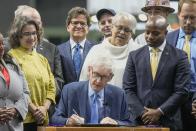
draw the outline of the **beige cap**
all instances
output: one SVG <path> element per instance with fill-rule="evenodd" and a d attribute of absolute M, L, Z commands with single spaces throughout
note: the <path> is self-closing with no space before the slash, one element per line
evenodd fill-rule
<path fill-rule="evenodd" d="M 170 1 L 168 0 L 146 0 L 146 3 L 145 8 L 144 6 L 141 10 L 145 12 L 146 12 L 153 7 L 159 7 L 166 8 L 170 14 L 171 13 L 172 13 L 176 10 L 170 7 Z"/>

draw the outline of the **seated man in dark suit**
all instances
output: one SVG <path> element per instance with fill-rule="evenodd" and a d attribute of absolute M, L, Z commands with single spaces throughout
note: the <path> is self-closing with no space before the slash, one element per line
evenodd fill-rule
<path fill-rule="evenodd" d="M 64 77 L 65 84 L 67 84 L 71 82 L 78 81 L 80 74 L 81 68 L 86 57 L 90 49 L 94 44 L 93 44 L 85 38 L 88 33 L 90 25 L 90 18 L 88 13 L 86 9 L 85 8 L 77 7 L 73 7 L 68 13 L 68 15 L 66 21 L 66 28 L 70 35 L 70 40 L 69 40 L 66 42 L 59 45 L 58 47 L 60 54 L 62 62 L 63 77 Z"/>
<path fill-rule="evenodd" d="M 97 124 L 99 123 L 101 124 L 128 125 L 132 123 L 129 119 L 129 115 L 126 102 L 125 95 L 124 91 L 118 87 L 110 85 L 106 83 L 111 80 L 113 75 L 112 68 L 112 64 L 111 60 L 105 57 L 100 57 L 96 58 L 90 62 L 88 73 L 89 77 L 89 81 L 74 82 L 64 86 L 60 101 L 58 105 L 52 118 L 52 123 L 59 125 L 73 125 L 85 123 L 93 123 Z"/>
<path fill-rule="evenodd" d="M 166 43 L 165 37 L 167 33 L 167 22 L 165 18 L 161 16 L 148 17 L 150 18 L 146 24 L 145 37 L 148 44 L 141 48 L 137 50 L 130 53 L 128 59 L 124 75 L 123 82 L 123 87 L 127 95 L 127 101 L 130 108 L 131 118 L 137 121 L 138 124 L 152 125 L 151 124 L 160 126 L 169 127 L 171 131 L 176 131 L 182 129 L 180 107 L 183 102 L 187 99 L 188 93 L 187 88 L 190 84 L 190 72 L 189 68 L 187 55 L 182 51 Z"/>

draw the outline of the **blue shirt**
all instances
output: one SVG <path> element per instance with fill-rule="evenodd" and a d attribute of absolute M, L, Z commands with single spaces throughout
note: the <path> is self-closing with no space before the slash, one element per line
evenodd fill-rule
<path fill-rule="evenodd" d="M 100 103 L 99 107 L 103 107 L 104 99 L 104 88 L 98 92 L 96 93 L 100 96 L 99 99 L 99 103 Z M 89 102 L 90 106 L 92 102 L 91 100 L 91 96 L 96 92 L 92 89 L 90 82 L 89 83 L 89 88 L 88 93 L 88 97 L 90 104 Z"/>
<path fill-rule="evenodd" d="M 190 46 L 191 50 L 190 54 L 191 54 L 190 60 L 191 72 L 191 80 L 190 91 L 192 92 L 196 92 L 196 31 L 194 31 L 194 33 L 193 31 L 191 35 Z M 180 49 L 183 49 L 183 46 L 185 42 L 185 32 L 180 28 L 179 36 L 178 39 L 176 47 Z"/>

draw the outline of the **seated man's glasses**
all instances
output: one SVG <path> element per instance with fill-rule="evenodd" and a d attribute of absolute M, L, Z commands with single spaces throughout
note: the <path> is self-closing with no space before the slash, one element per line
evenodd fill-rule
<path fill-rule="evenodd" d="M 108 75 L 100 75 L 100 74 L 96 72 L 92 72 L 92 75 L 94 79 L 98 80 L 99 79 L 105 81 L 106 81 L 113 77 L 113 74 L 111 73 Z"/>

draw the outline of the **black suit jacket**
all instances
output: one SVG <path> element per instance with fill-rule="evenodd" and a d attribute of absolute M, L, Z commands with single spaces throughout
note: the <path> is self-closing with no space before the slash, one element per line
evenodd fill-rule
<path fill-rule="evenodd" d="M 132 118 L 138 120 L 142 114 L 144 110 L 144 106 L 155 109 L 160 108 L 165 114 L 161 117 L 160 124 L 171 127 L 174 129 L 178 129 L 181 127 L 180 118 L 180 114 L 179 107 L 183 101 L 185 101 L 188 95 L 188 91 L 187 91 L 186 87 L 188 87 L 190 83 L 190 73 L 187 56 L 184 52 L 170 45 L 166 44 L 161 56 L 155 78 L 153 82 L 150 63 L 150 56 L 149 49 L 147 45 L 137 50 L 130 53 L 128 59 L 123 79 L 123 87 L 127 95 L 128 102 Z"/>
<path fill-rule="evenodd" d="M 65 84 L 76 81 L 80 80 L 79 79 L 76 74 L 73 61 L 72 59 L 72 55 L 70 41 L 67 41 L 67 42 L 60 44 L 58 47 L 60 53 L 62 65 L 63 74 L 64 78 Z M 86 56 L 91 48 L 94 44 L 93 44 L 89 41 L 87 39 L 84 45 L 83 53 L 83 57 L 81 58 L 83 58 L 80 70 L 81 70 L 83 64 L 86 57 Z"/>

